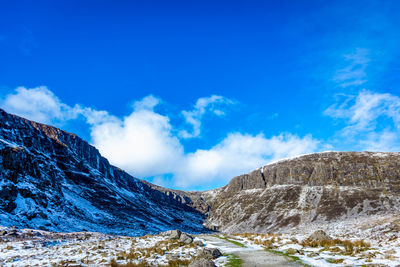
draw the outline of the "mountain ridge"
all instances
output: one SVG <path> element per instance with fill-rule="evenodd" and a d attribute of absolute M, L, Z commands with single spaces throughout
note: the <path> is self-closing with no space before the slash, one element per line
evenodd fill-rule
<path fill-rule="evenodd" d="M 77 136 L 54 127 L 34 122 L 15 115 L 11 115 L 0 109 L 0 159 L 1 163 L 0 218 L 3 224 L 60 231 L 85 230 L 114 233 L 133 234 L 152 233 L 177 228 L 195 232 L 201 232 L 206 231 L 201 224 L 203 218 L 203 214 L 181 203 L 160 191 L 153 189 L 148 185 L 133 177 L 120 169 L 109 164 L 108 160 L 101 156 L 98 150 Z"/>
<path fill-rule="evenodd" d="M 375 214 L 383 214 L 400 213 L 400 153 L 396 152 L 326 152 L 306 155 L 266 165 L 247 174 L 237 176 L 222 188 L 212 203 L 209 214 L 205 221 L 207 226 L 228 232 L 261 232 L 291 229 L 315 222 L 325 224 L 348 219 L 355 216 L 367 216 Z"/>
<path fill-rule="evenodd" d="M 347 219 L 375 215 L 400 214 L 400 152 L 327 152 L 308 154 L 271 163 L 245 174 L 234 177 L 226 186 L 206 191 L 184 191 L 165 188 L 131 176 L 117 167 L 110 165 L 97 149 L 76 135 L 48 125 L 37 123 L 0 110 L 0 220 L 2 224 L 59 231 L 72 231 L 83 230 L 132 235 L 154 233 L 175 228 L 190 232 L 203 232 L 209 229 L 225 232 L 252 232 L 283 231 L 300 228 L 312 224 L 328 224 Z"/>

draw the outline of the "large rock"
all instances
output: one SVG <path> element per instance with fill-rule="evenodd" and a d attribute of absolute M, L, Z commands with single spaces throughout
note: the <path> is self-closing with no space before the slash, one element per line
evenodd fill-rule
<path fill-rule="evenodd" d="M 169 238 L 170 239 L 179 239 L 181 235 L 181 231 L 179 230 L 173 230 L 170 235 Z"/>
<path fill-rule="evenodd" d="M 198 254 L 198 258 L 215 259 L 221 256 L 222 256 L 222 254 L 219 249 L 215 248 L 205 248 L 201 250 L 200 250 Z"/>
<path fill-rule="evenodd" d="M 214 267 L 216 266 L 212 260 L 211 259 L 201 258 L 196 258 L 194 261 L 189 264 L 189 267 Z"/>
<path fill-rule="evenodd" d="M 333 239 L 322 230 L 317 230 L 306 239 L 309 241 L 314 241 L 319 242 L 332 240 Z"/>
<path fill-rule="evenodd" d="M 181 236 L 182 232 L 178 229 L 174 230 L 170 230 L 162 233 L 160 233 L 160 235 L 165 236 L 169 239 L 174 239 L 172 240 L 179 239 Z"/>
<path fill-rule="evenodd" d="M 187 244 L 189 244 L 193 242 L 193 237 L 185 233 L 181 233 L 179 240 L 181 242 Z"/>

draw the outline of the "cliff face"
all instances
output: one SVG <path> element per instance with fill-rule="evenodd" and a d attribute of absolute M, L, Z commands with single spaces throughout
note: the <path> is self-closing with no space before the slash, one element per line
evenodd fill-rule
<path fill-rule="evenodd" d="M 163 188 L 135 178 L 113 166 L 92 146 L 75 135 L 50 126 L 33 122 L 7 113 L 0 109 L 0 224 L 60 231 L 79 231 L 84 230 L 118 234 L 139 235 L 178 228 L 185 231 L 194 232 L 204 231 L 203 222 L 209 228 L 227 232 L 260 232 L 290 229 L 314 223 L 326 223 L 372 215 L 386 214 L 400 214 L 400 153 L 342 152 L 329 152 L 308 155 L 267 165 L 248 174 L 233 178 L 229 184 L 221 188 L 204 192 L 187 192 Z"/>
<path fill-rule="evenodd" d="M 344 152 L 328 152 L 308 155 L 267 165 L 248 174 L 236 177 L 227 185 L 221 189 L 213 201 L 210 210 L 206 223 L 210 227 L 217 226 L 219 230 L 230 232 L 257 232 L 280 230 L 298 227 L 310 223 L 319 223 L 332 222 L 360 216 L 367 216 L 373 214 L 388 214 L 400 212 L 400 153 Z"/>
<path fill-rule="evenodd" d="M 203 214 L 183 203 L 172 196 L 155 189 L 121 170 L 109 164 L 108 160 L 101 156 L 97 149 L 73 134 L 68 133 L 53 127 L 37 123 L 12 115 L 0 109 L 0 221 L 2 225 L 15 225 L 22 227 L 38 228 L 59 231 L 78 231 L 83 230 L 134 235 L 157 232 L 177 228 L 187 231 L 194 232 L 205 231 L 202 226 Z"/>

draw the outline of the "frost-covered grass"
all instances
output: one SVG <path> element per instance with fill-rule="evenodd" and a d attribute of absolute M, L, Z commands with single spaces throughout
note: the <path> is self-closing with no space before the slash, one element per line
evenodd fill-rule
<path fill-rule="evenodd" d="M 58 233 L 36 230 L 4 228 L 0 228 L 0 266 L 64 266 L 68 265 L 85 266 L 187 266 L 204 246 L 209 248 L 218 247 L 223 253 L 234 254 L 240 252 L 265 250 L 309 266 L 395 266 L 400 265 L 400 242 L 399 221 L 397 215 L 390 218 L 382 217 L 374 222 L 371 217 L 367 225 L 359 219 L 357 227 L 339 228 L 339 224 L 334 227 L 324 229 L 332 239 L 318 242 L 307 239 L 314 230 L 297 229 L 291 233 L 267 233 L 223 234 L 213 235 L 214 241 L 206 240 L 205 236 L 196 236 L 193 243 L 185 244 L 162 235 L 149 235 L 138 237 L 116 236 L 90 232 Z M 226 255 L 214 260 L 216 266 L 239 266 L 240 260 L 230 255 Z M 220 245 L 221 240 L 227 241 L 224 246 Z M 6 230 L 4 235 L 2 230 Z"/>
<path fill-rule="evenodd" d="M 268 251 L 277 253 L 294 259 L 300 261 L 304 264 L 314 266 L 360 266 L 369 265 L 396 266 L 400 264 L 400 243 L 398 239 L 394 239 L 390 240 L 383 237 L 381 240 L 360 240 L 356 238 L 351 238 L 347 236 L 334 236 L 332 240 L 321 242 L 309 241 L 305 235 L 267 233 L 269 234 L 259 234 L 248 233 L 244 234 L 234 234 L 233 236 L 239 239 L 246 245 L 261 245 Z"/>
<path fill-rule="evenodd" d="M 199 248 L 204 245 L 200 242 L 195 242 L 188 244 L 181 243 L 177 240 L 171 240 L 164 236 L 158 235 L 148 235 L 141 237 L 135 237 L 115 236 L 96 233 L 56 233 L 32 230 L 19 230 L 19 236 L 3 238 L 0 242 L 0 266 L 61 266 L 72 265 L 95 266 L 175 266 L 188 265 L 196 255 Z"/>

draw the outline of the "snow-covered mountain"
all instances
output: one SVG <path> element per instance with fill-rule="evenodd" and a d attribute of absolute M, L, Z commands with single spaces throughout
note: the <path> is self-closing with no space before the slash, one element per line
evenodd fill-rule
<path fill-rule="evenodd" d="M 202 213 L 186 205 L 180 196 L 174 196 L 153 188 L 149 185 L 131 176 L 122 170 L 109 164 L 108 160 L 101 156 L 98 150 L 77 136 L 54 127 L 38 123 L 8 113 L 0 109 L 0 224 L 7 226 L 15 225 L 19 227 L 25 227 L 58 231 L 79 231 L 83 230 L 117 234 L 136 235 L 159 232 L 170 229 L 180 229 L 190 232 L 201 232 L 205 230 L 202 225 L 204 218 Z"/>
<path fill-rule="evenodd" d="M 226 232 L 256 232 L 277 231 L 334 225 L 339 222 L 367 220 L 373 215 L 375 219 L 391 217 L 398 218 L 400 214 L 400 153 L 346 152 L 330 152 L 311 154 L 270 164 L 246 174 L 234 178 L 224 187 L 203 192 L 187 192 L 160 187 L 135 178 L 118 168 L 113 166 L 92 146 L 75 135 L 47 125 L 36 123 L 0 110 L 0 225 L 24 227 L 57 231 L 79 231 L 84 230 L 115 234 L 140 235 L 172 229 L 180 229 L 191 233 L 206 231 L 203 225 L 210 229 L 216 229 Z"/>
<path fill-rule="evenodd" d="M 339 223 L 359 221 L 366 221 L 370 218 L 385 218 L 392 216 L 396 219 L 400 214 L 400 153 L 364 152 L 327 152 L 307 155 L 270 164 L 246 174 L 233 178 L 229 184 L 219 189 L 210 203 L 210 211 L 205 223 L 210 227 L 216 226 L 220 231 L 237 233 L 244 232 L 256 232 L 283 231 L 287 230 L 333 227 Z M 387 224 L 388 220 L 382 220 L 382 225 Z M 353 223 L 353 228 L 358 225 Z"/>

